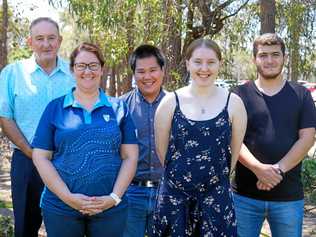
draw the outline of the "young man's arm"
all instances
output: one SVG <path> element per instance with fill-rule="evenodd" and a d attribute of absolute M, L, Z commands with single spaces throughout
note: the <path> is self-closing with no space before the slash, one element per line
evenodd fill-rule
<path fill-rule="evenodd" d="M 289 151 L 277 164 L 278 168 L 284 173 L 289 171 L 293 168 L 302 160 L 314 143 L 315 129 L 316 128 L 307 128 L 299 130 L 299 138 Z M 272 189 L 259 180 L 260 181 L 256 184 L 258 188 L 264 190 L 268 190 Z"/>
<path fill-rule="evenodd" d="M 293 168 L 302 160 L 314 143 L 315 132 L 315 128 L 305 128 L 299 130 L 299 138 L 294 144 L 287 154 L 278 162 L 278 164 L 280 168 L 283 172 L 287 172 Z"/>
<path fill-rule="evenodd" d="M 278 164 L 266 164 L 262 163 L 251 153 L 244 143 L 241 148 L 239 160 L 243 165 L 249 169 L 255 174 L 259 181 L 260 182 L 264 184 L 266 188 L 263 189 L 267 190 L 270 190 L 282 181 L 282 176 L 279 170 L 279 168 Z"/>

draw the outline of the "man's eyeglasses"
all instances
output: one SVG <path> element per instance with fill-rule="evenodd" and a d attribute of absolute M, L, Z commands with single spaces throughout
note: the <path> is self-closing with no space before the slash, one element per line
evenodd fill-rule
<path fill-rule="evenodd" d="M 84 71 L 87 69 L 85 68 L 89 68 L 90 71 L 95 71 L 99 70 L 101 66 L 100 63 L 93 62 L 88 64 L 84 63 L 75 63 L 74 66 L 77 71 Z"/>

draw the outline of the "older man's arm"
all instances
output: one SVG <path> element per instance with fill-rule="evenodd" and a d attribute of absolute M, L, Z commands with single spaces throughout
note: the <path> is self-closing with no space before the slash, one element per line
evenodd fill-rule
<path fill-rule="evenodd" d="M 4 133 L 12 143 L 16 145 L 28 158 L 32 159 L 32 149 L 30 145 L 18 127 L 14 120 L 2 117 L 0 117 L 0 122 L 2 129 Z"/>

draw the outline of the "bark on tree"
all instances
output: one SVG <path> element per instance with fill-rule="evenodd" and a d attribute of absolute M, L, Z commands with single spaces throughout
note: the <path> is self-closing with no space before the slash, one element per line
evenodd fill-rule
<path fill-rule="evenodd" d="M 260 17 L 261 25 L 260 34 L 269 33 L 274 33 L 275 31 L 275 17 L 276 11 L 275 0 L 260 0 Z"/>
<path fill-rule="evenodd" d="M 109 73 L 109 71 L 107 67 L 105 67 L 103 73 L 102 79 L 100 83 L 100 87 L 105 91 L 107 91 L 107 84 Z"/>
<path fill-rule="evenodd" d="M 295 2 L 291 2 L 290 5 L 290 15 L 292 20 L 289 29 L 290 36 L 289 39 L 289 57 L 290 65 L 289 69 L 290 77 L 291 81 L 296 81 L 298 80 L 300 75 L 299 68 L 301 62 L 300 55 L 300 38 L 303 32 L 304 23 L 303 15 L 304 9 L 301 5 L 300 3 Z"/>
<path fill-rule="evenodd" d="M 8 22 L 8 5 L 7 0 L 3 0 L 2 3 L 2 24 L 1 28 L 0 47 L 0 72 L 7 63 L 7 40 Z"/>
<path fill-rule="evenodd" d="M 165 72 L 167 72 L 165 75 L 164 82 L 172 87 L 169 83 L 175 82 L 175 72 L 179 71 L 179 67 L 181 60 L 181 33 L 182 33 L 180 25 L 182 20 L 182 10 L 181 8 L 182 0 L 175 0 L 177 1 L 169 0 L 165 0 L 164 3 L 165 20 L 164 25 L 164 33 L 165 31 L 164 39 L 162 45 L 162 51 L 164 52 L 166 59 Z"/>
<path fill-rule="evenodd" d="M 136 11 L 135 7 L 131 8 L 130 7 L 127 21 L 127 28 L 126 26 L 127 31 L 128 51 L 126 55 L 125 61 L 125 65 L 122 65 L 123 68 L 129 68 L 129 63 L 128 65 L 129 59 L 129 57 L 133 51 L 135 46 L 135 40 L 134 38 L 135 34 L 134 30 L 135 28 L 133 20 L 135 16 L 135 11 Z M 132 88 L 132 73 L 129 69 L 127 72 L 127 77 L 123 78 L 122 81 L 121 86 L 122 84 L 122 92 L 123 94 L 131 90 Z"/>
<path fill-rule="evenodd" d="M 111 69 L 111 75 L 109 80 L 109 84 L 108 93 L 110 96 L 116 96 L 116 68 L 114 65 Z"/>

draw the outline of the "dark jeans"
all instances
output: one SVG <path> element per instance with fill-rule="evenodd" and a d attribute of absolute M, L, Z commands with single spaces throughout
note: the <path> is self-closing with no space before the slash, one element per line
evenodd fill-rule
<path fill-rule="evenodd" d="M 19 149 L 15 149 L 13 153 L 11 167 L 11 182 L 12 196 L 15 225 L 14 229 L 15 233 L 15 237 L 38 237 L 38 231 L 41 225 L 42 221 L 41 210 L 39 206 L 41 194 L 43 189 L 43 183 L 31 159 L 27 158 Z"/>
<path fill-rule="evenodd" d="M 127 205 L 121 206 L 115 207 L 115 210 L 111 210 L 105 211 L 102 215 L 98 214 L 93 216 L 83 215 L 72 216 L 60 214 L 51 211 L 43 210 L 43 216 L 46 229 L 47 233 L 47 237 L 84 237 L 82 236 L 91 237 L 122 237 L 125 226 L 127 217 Z"/>

